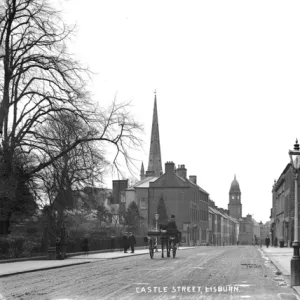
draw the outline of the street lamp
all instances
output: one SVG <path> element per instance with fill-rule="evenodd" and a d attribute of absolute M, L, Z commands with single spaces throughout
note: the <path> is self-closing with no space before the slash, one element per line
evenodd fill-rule
<path fill-rule="evenodd" d="M 156 211 L 155 215 L 156 227 L 156 231 L 158 231 L 158 223 L 159 215 Z M 158 252 L 158 238 L 156 235 L 156 252 Z"/>
<path fill-rule="evenodd" d="M 298 229 L 298 197 L 297 193 L 298 179 L 298 174 L 300 166 L 300 153 L 298 141 L 296 138 L 296 142 L 294 146 L 294 150 L 289 150 L 289 155 L 291 160 L 291 164 L 295 175 L 295 205 L 294 212 L 295 210 L 294 225 L 294 241 L 292 245 L 294 249 L 294 253 L 292 258 L 291 261 L 291 286 L 296 286 L 300 285 L 300 259 L 299 252 Z"/>
<path fill-rule="evenodd" d="M 155 213 L 156 229 L 157 232 L 158 230 L 158 224 L 159 214 L 157 213 Z"/>

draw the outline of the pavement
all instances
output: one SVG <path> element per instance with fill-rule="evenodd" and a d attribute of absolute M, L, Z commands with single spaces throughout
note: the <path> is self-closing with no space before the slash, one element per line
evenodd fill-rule
<path fill-rule="evenodd" d="M 38 259 L 24 261 L 1 263 L 0 266 L 0 278 L 19 274 L 32 272 L 52 269 L 72 266 L 77 265 L 90 263 L 102 260 L 116 259 L 133 256 L 149 254 L 149 250 L 144 248 L 145 249 L 136 249 L 134 253 L 130 252 L 126 253 L 119 251 L 96 253 L 78 255 L 70 256 L 63 260 L 36 260 Z M 194 247 L 180 247 L 179 251 L 189 249 L 196 248 Z M 161 252 L 160 248 L 157 252 Z"/>
<path fill-rule="evenodd" d="M 293 248 L 283 247 L 284 248 L 276 247 L 270 247 L 268 248 L 264 246 L 261 249 L 264 253 L 282 274 L 287 280 L 290 285 L 291 267 L 291 259 L 293 256 Z M 292 288 L 300 295 L 300 286 L 293 286 Z"/>

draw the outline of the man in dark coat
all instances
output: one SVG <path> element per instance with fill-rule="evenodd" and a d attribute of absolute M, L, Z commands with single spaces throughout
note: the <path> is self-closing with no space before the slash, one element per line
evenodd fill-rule
<path fill-rule="evenodd" d="M 129 239 L 129 245 L 131 249 L 131 253 L 134 253 L 134 247 L 136 243 L 136 241 L 135 237 L 131 231 L 130 233 L 128 241 Z"/>
<path fill-rule="evenodd" d="M 268 235 L 265 240 L 265 243 L 268 249 L 270 243 L 270 239 Z"/>
<path fill-rule="evenodd" d="M 167 225 L 167 232 L 170 236 L 171 235 L 177 236 L 178 231 L 177 226 L 175 221 L 175 217 L 176 216 L 172 215 L 170 220 L 169 221 Z"/>
<path fill-rule="evenodd" d="M 126 254 L 129 247 L 128 234 L 129 233 L 125 232 L 122 238 L 123 244 L 124 254 L 125 252 Z"/>
<path fill-rule="evenodd" d="M 169 221 L 167 225 L 167 234 L 168 236 L 175 237 L 174 244 L 175 248 L 178 238 L 178 231 L 177 226 L 175 220 L 175 216 L 173 215 L 171 215 L 171 219 Z M 170 257 L 170 252 L 168 252 L 167 256 Z M 171 241 L 172 240 L 168 240 L 169 246 Z"/>

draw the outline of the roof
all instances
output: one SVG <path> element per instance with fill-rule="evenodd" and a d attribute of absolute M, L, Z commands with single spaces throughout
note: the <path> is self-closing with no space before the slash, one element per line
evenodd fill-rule
<path fill-rule="evenodd" d="M 225 213 L 221 213 L 220 211 L 215 208 L 213 208 L 209 206 L 209 211 L 214 214 L 217 214 L 223 217 L 224 218 L 229 219 L 234 222 L 237 223 L 239 222 L 234 218 L 230 216 Z"/>
<path fill-rule="evenodd" d="M 218 210 L 209 206 L 209 210 L 211 210 L 211 212 L 215 214 L 222 215 Z"/>
<path fill-rule="evenodd" d="M 219 213 L 222 217 L 227 219 L 228 217 L 228 216 L 220 212 Z"/>
<path fill-rule="evenodd" d="M 133 186 L 133 188 L 149 188 L 150 182 L 152 182 L 156 181 L 159 177 L 146 177 L 146 178 L 140 181 Z"/>
<path fill-rule="evenodd" d="M 198 185 L 193 182 L 187 178 L 184 178 L 179 175 L 176 173 L 175 174 L 175 175 L 185 182 L 187 182 L 198 188 L 199 188 L 199 190 L 208 195 L 210 194 L 207 192 Z"/>
<path fill-rule="evenodd" d="M 236 180 L 236 176 L 234 176 L 234 180 L 232 181 L 230 189 L 230 193 L 233 192 L 240 192 L 240 189 L 238 181 Z"/>
<path fill-rule="evenodd" d="M 238 224 L 239 223 L 238 219 L 235 218 L 231 216 L 228 216 L 232 221 Z"/>

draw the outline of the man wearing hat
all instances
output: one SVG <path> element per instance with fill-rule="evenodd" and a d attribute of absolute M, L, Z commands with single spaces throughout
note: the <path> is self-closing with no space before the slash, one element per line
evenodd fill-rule
<path fill-rule="evenodd" d="M 175 215 L 171 215 L 171 218 L 169 222 L 168 221 L 167 230 L 168 234 L 171 235 L 176 236 L 176 244 L 179 244 L 179 243 L 181 239 L 181 233 L 178 229 L 175 221 Z M 180 245 L 178 245 L 177 248 L 179 248 L 178 246 Z"/>
<path fill-rule="evenodd" d="M 167 230 L 168 234 L 175 235 L 177 235 L 177 226 L 175 220 L 175 216 L 173 215 L 171 215 L 171 219 L 169 221 L 167 226 Z"/>

